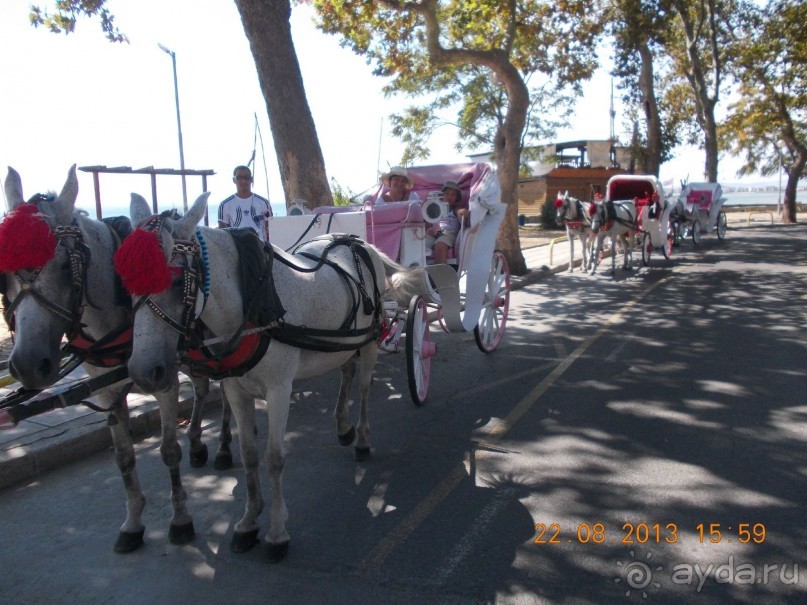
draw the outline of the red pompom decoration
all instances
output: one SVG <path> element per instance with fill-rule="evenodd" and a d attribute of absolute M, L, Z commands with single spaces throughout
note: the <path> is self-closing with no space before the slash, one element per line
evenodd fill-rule
<path fill-rule="evenodd" d="M 589 214 L 592 215 L 596 213 L 597 207 L 595 203 L 591 203 L 589 207 Z"/>
<path fill-rule="evenodd" d="M 15 272 L 23 268 L 30 268 L 41 269 L 48 262 L 55 257 L 55 250 L 58 242 L 50 227 L 35 205 L 26 203 L 19 206 L 7 214 L 0 223 L 0 272 Z"/>
<path fill-rule="evenodd" d="M 124 241 L 121 247 L 114 255 L 115 269 L 120 276 L 124 286 L 134 296 L 160 293 L 171 285 L 171 275 L 169 267 L 157 234 L 138 228 L 128 237 Z"/>
<path fill-rule="evenodd" d="M 561 198 L 557 198 L 555 204 L 554 204 L 556 208 L 561 208 L 563 205 L 563 199 Z"/>

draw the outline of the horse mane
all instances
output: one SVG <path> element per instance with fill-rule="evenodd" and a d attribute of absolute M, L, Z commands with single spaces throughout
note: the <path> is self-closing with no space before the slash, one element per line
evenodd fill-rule
<path fill-rule="evenodd" d="M 274 259 L 274 254 L 271 246 L 262 242 L 254 230 L 247 228 L 228 228 L 226 230 L 232 238 L 239 256 L 239 275 L 242 292 L 243 310 L 245 318 L 259 326 L 270 325 L 284 316 L 286 312 L 277 293 L 272 275 L 272 267 Z"/>

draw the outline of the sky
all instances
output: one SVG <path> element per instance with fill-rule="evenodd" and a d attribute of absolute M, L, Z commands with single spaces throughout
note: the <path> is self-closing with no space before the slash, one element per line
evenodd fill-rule
<path fill-rule="evenodd" d="M 159 43 L 176 53 L 180 115 L 186 168 L 216 171 L 208 180 L 210 216 L 214 216 L 220 201 L 233 193 L 232 170 L 237 164 L 246 164 L 256 148 L 254 191 L 282 205 L 283 194 L 265 105 L 250 49 L 234 2 L 223 0 L 110 0 L 109 7 L 131 44 L 108 43 L 96 21 L 80 20 L 73 35 L 55 35 L 28 25 L 29 0 L 2 0 L 0 8 L 0 173 L 4 182 L 8 165 L 20 172 L 25 197 L 50 190 L 60 191 L 71 165 L 180 168 L 175 95 L 171 57 L 158 47 Z M 411 100 L 383 97 L 383 79 L 373 76 L 364 59 L 339 45 L 339 39 L 316 30 L 309 7 L 299 6 L 292 10 L 292 33 L 329 178 L 355 194 L 375 185 L 379 172 L 399 163 L 404 147 L 389 134 L 389 114 L 402 110 Z M 607 139 L 610 131 L 609 112 L 610 78 L 602 71 L 586 87 L 587 95 L 579 100 L 572 126 L 558 133 L 556 140 Z M 131 191 L 152 199 L 148 175 L 101 175 L 100 188 L 103 206 L 127 210 Z M 697 181 L 703 165 L 703 153 L 689 148 L 662 168 L 661 179 L 690 177 Z M 431 156 L 424 164 L 466 162 L 468 157 L 455 150 L 452 128 L 443 128 L 430 140 Z M 160 209 L 183 207 L 180 177 L 156 177 Z M 79 171 L 79 206 L 95 214 L 92 174 Z M 202 192 L 201 177 L 187 177 L 188 204 Z M 734 180 L 738 162 L 721 163 L 720 180 Z M 620 116 L 619 99 L 614 106 Z"/>

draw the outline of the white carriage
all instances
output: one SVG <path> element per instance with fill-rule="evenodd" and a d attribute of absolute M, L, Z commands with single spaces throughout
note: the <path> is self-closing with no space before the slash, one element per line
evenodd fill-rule
<path fill-rule="evenodd" d="M 501 202 L 498 178 L 488 163 L 465 164 L 427 166 L 407 168 L 408 175 L 415 181 L 413 189 L 423 201 L 373 204 L 384 190 L 382 186 L 361 205 L 342 207 L 319 207 L 312 213 L 268 218 L 269 239 L 276 246 L 288 250 L 315 237 L 329 233 L 351 233 L 375 245 L 391 258 L 407 267 L 424 266 L 422 287 L 404 310 L 393 301 L 385 301 L 385 327 L 379 345 L 384 352 L 406 352 L 409 393 L 416 404 L 421 405 L 427 397 L 432 361 L 438 351 L 430 336 L 430 323 L 435 318 L 446 333 L 473 331 L 478 348 L 486 353 L 497 348 L 504 334 L 509 306 L 510 278 L 505 256 L 495 249 L 495 241 L 507 207 Z M 457 182 L 470 209 L 470 225 L 463 227 L 446 264 L 432 264 L 425 242 L 427 225 L 438 221 L 447 208 L 440 195 L 443 183 L 449 180 Z"/>
<path fill-rule="evenodd" d="M 691 234 L 694 244 L 699 244 L 703 233 L 716 233 L 720 240 L 725 238 L 727 230 L 727 219 L 726 214 L 722 207 L 726 200 L 723 196 L 721 186 L 717 183 L 687 183 L 679 195 L 673 213 L 676 237 L 682 239 Z"/>
<path fill-rule="evenodd" d="M 617 175 L 609 179 L 606 189 L 606 202 L 610 201 L 633 200 L 637 211 L 637 226 L 636 241 L 642 250 L 642 261 L 645 266 L 649 265 L 653 250 L 660 250 L 666 259 L 670 258 L 675 237 L 675 233 L 671 223 L 671 216 L 674 206 L 667 200 L 662 184 L 658 178 L 652 175 Z"/>

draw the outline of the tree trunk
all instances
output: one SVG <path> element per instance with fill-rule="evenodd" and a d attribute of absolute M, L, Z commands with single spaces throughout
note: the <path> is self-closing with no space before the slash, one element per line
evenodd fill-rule
<path fill-rule="evenodd" d="M 322 153 L 308 103 L 290 29 L 291 8 L 289 0 L 235 0 L 254 59 L 260 84 L 266 104 L 287 207 L 292 200 L 304 199 L 311 208 L 333 204 Z"/>
<path fill-rule="evenodd" d="M 524 275 L 527 271 L 526 261 L 521 250 L 518 228 L 518 169 L 520 162 L 520 137 L 510 137 L 503 133 L 506 128 L 506 124 L 501 127 L 494 143 L 498 179 L 500 184 L 502 202 L 507 205 L 505 217 L 500 227 L 496 245 L 503 253 L 507 261 L 510 272 L 514 275 Z"/>
<path fill-rule="evenodd" d="M 638 48 L 641 61 L 639 80 L 639 85 L 644 103 L 645 116 L 647 127 L 647 151 L 643 162 L 644 172 L 650 175 L 659 176 L 662 152 L 662 129 L 657 100 L 655 94 L 653 59 L 652 53 L 645 40 Z"/>
<path fill-rule="evenodd" d="M 690 14 L 688 2 L 677 1 L 674 5 L 683 27 L 686 36 L 685 45 L 690 68 L 686 76 L 693 90 L 697 113 L 696 118 L 704 133 L 705 164 L 704 175 L 707 182 L 717 182 L 718 170 L 718 144 L 715 108 L 719 99 L 721 80 L 720 58 L 717 53 L 716 45 L 712 43 L 710 47 L 712 53 L 713 71 L 712 80 L 713 93 L 711 96 L 704 65 L 699 54 L 698 41 L 701 36 L 711 36 L 713 40 L 716 34 L 713 22 L 703 27 L 697 27 Z M 700 6 L 701 10 L 713 14 L 714 4 L 710 1 Z"/>
<path fill-rule="evenodd" d="M 707 182 L 716 183 L 718 179 L 718 144 L 717 125 L 714 113 L 714 103 L 708 104 L 708 111 L 705 115 L 704 140 L 705 156 L 705 175 Z"/>
<path fill-rule="evenodd" d="M 503 83 L 507 91 L 508 103 L 505 118 L 495 137 L 494 146 L 496 156 L 497 172 L 501 189 L 502 202 L 507 204 L 506 214 L 500 228 L 497 244 L 502 251 L 508 263 L 510 272 L 514 275 L 524 275 L 528 269 L 521 249 L 518 228 L 518 179 L 520 163 L 522 134 L 525 127 L 529 103 L 529 92 L 523 80 L 515 69 L 508 62 L 494 67 L 494 71 Z"/>
<path fill-rule="evenodd" d="M 795 163 L 788 167 L 787 172 L 788 176 L 784 196 L 783 206 L 781 219 L 784 224 L 797 223 L 797 213 L 796 200 L 798 183 L 807 164 L 807 151 L 797 154 Z"/>

